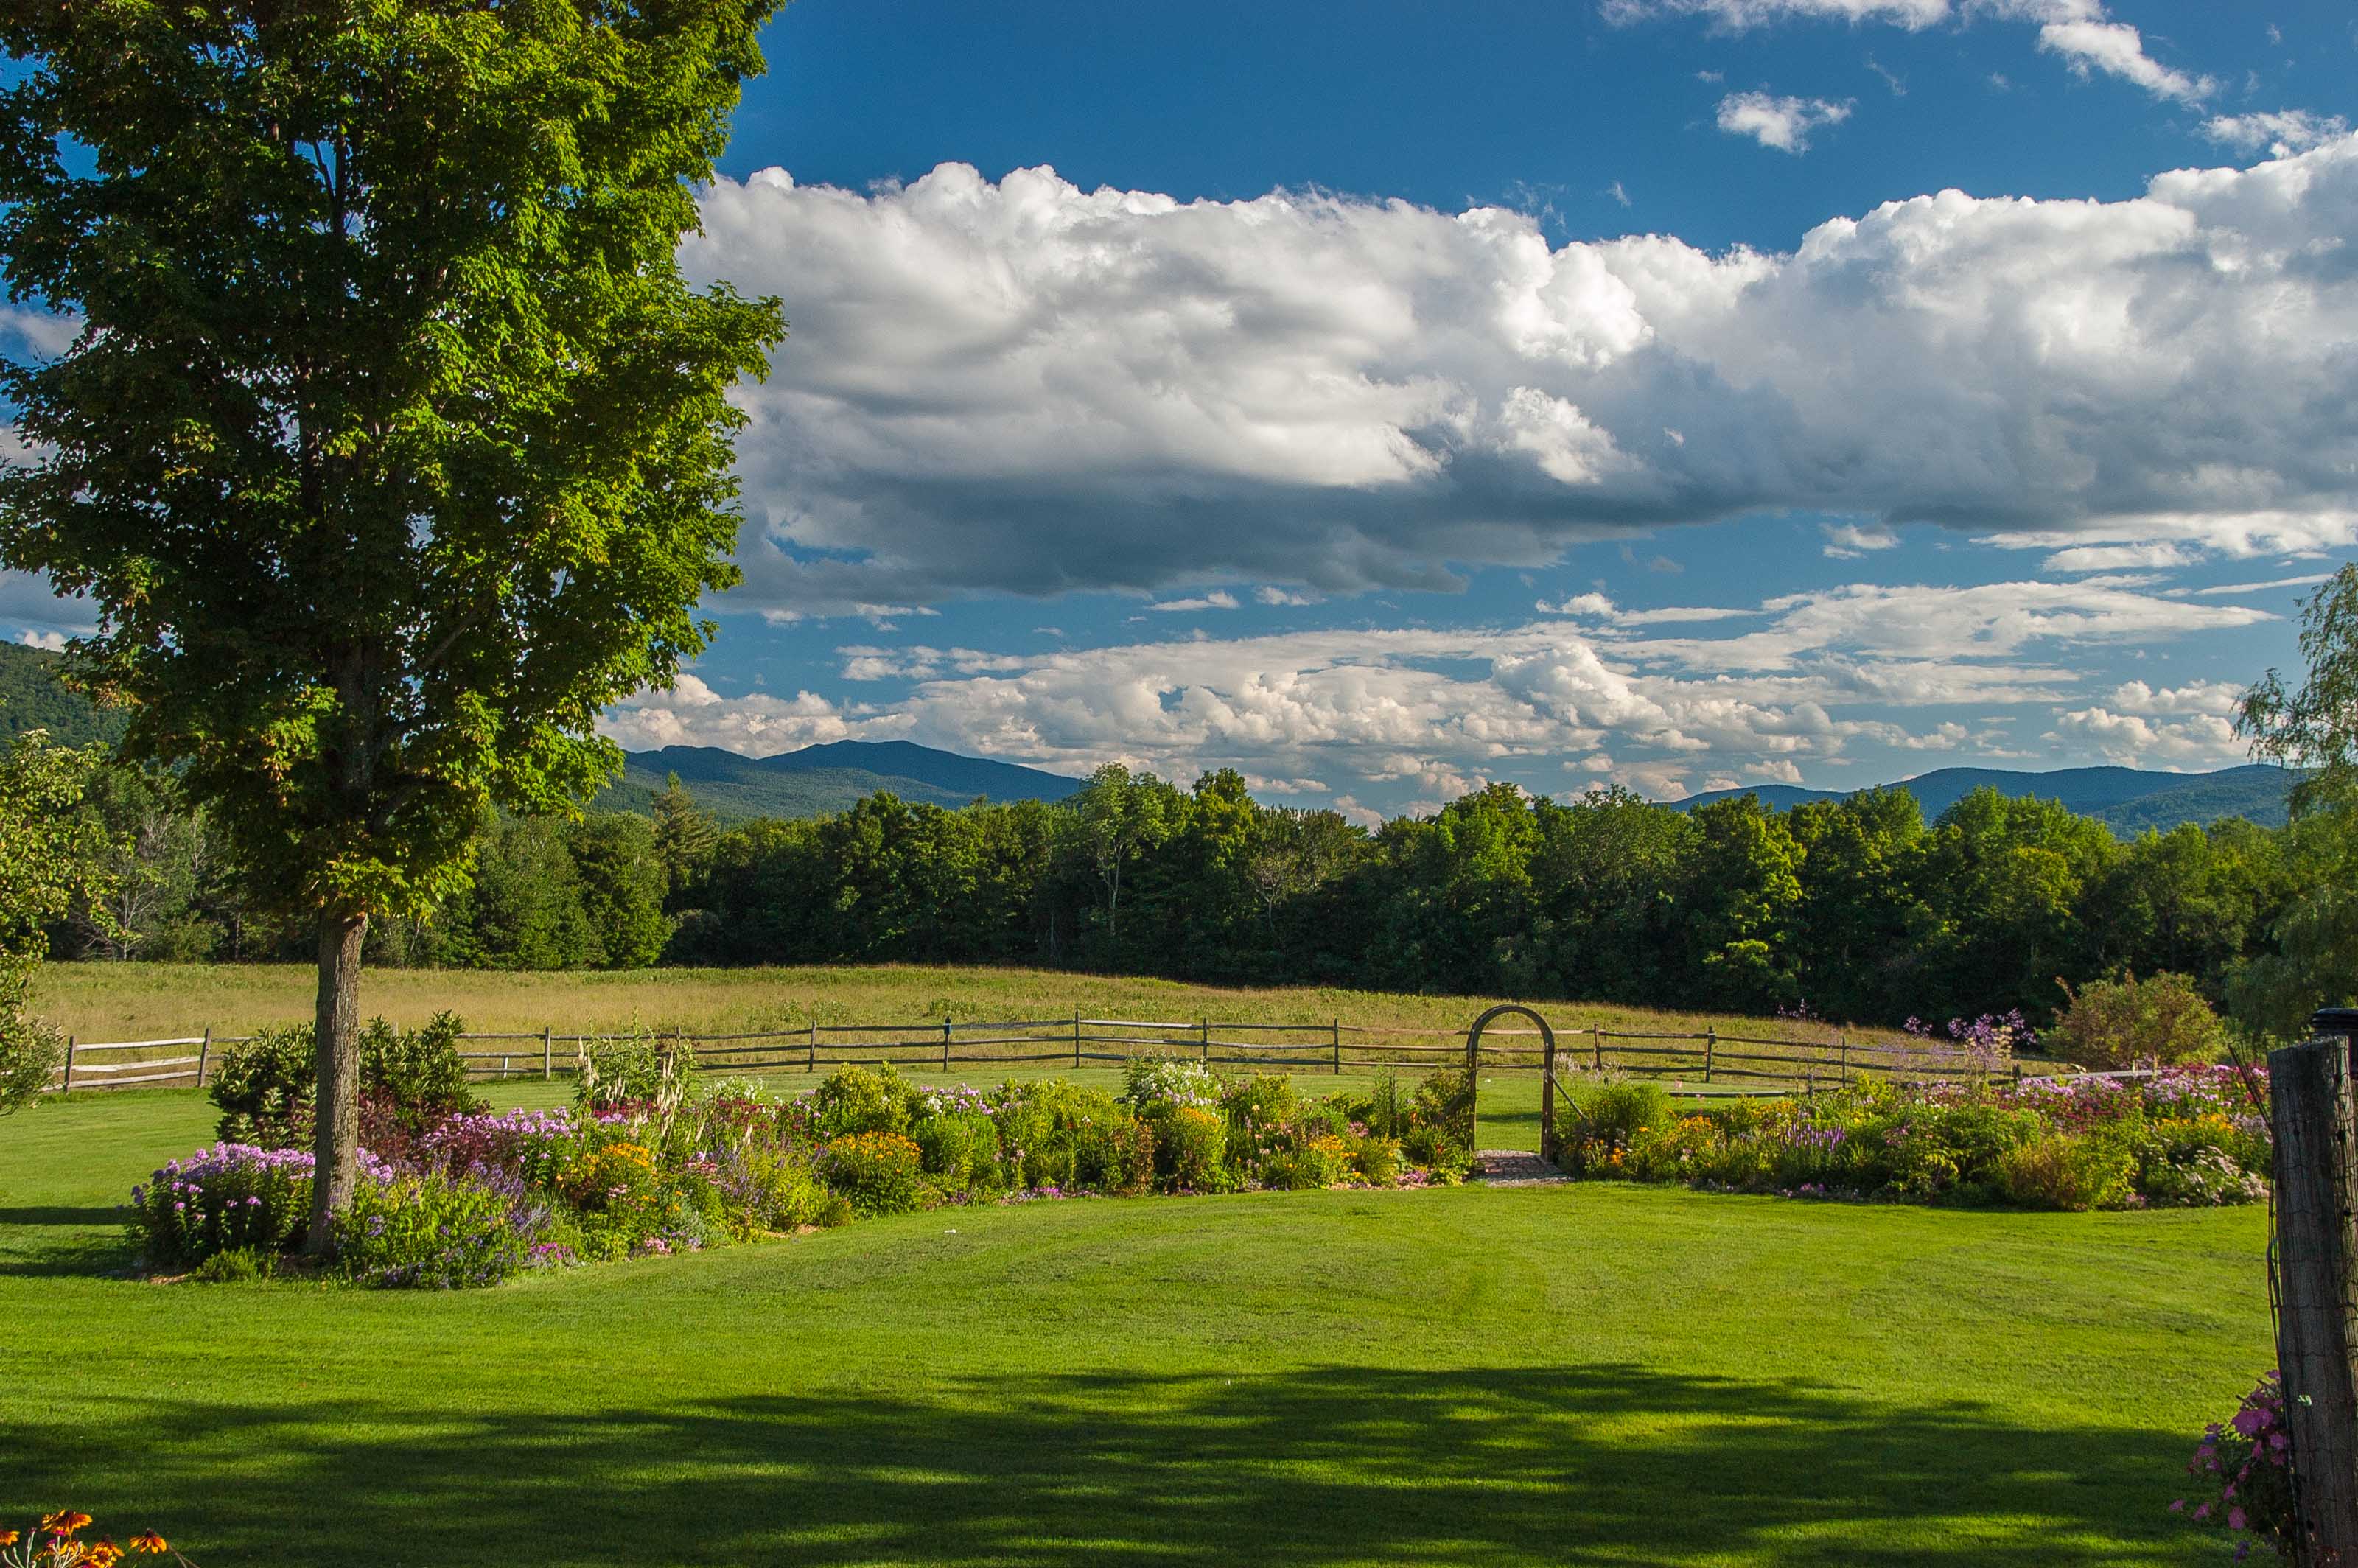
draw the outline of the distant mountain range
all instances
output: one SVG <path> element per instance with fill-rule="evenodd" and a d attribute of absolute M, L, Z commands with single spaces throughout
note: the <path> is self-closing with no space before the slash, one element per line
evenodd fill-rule
<path fill-rule="evenodd" d="M 2011 797 L 2035 797 L 2058 801 L 2072 811 L 2104 821 L 2123 838 L 2191 822 L 2202 826 L 2223 817 L 2239 816 L 2265 826 L 2280 827 L 2287 819 L 2286 796 L 2299 774 L 2277 766 L 2252 764 L 2204 773 L 2180 773 L 2109 766 L 2029 772 L 1974 768 L 1942 769 L 1899 783 L 1915 796 L 1929 820 L 1976 788 L 1990 786 Z M 1854 792 L 1812 790 L 1781 784 L 1701 793 L 1670 804 L 1685 811 L 1715 800 L 1750 795 L 1770 808 L 1786 809 L 1807 801 L 1838 800 Z"/>
<path fill-rule="evenodd" d="M 596 805 L 640 811 L 675 772 L 700 806 L 724 822 L 760 816 L 798 817 L 842 811 L 867 795 L 886 789 L 906 801 L 957 807 L 978 799 L 1060 801 L 1080 788 L 1083 781 L 1015 764 L 971 757 L 903 741 L 870 742 L 845 740 L 759 759 L 716 748 L 678 746 L 626 754 L 625 775 L 599 797 Z"/>

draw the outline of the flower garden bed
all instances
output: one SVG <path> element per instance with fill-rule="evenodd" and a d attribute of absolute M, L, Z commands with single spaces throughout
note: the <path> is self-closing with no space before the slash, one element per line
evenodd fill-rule
<path fill-rule="evenodd" d="M 2019 1085 L 1876 1083 L 1812 1100 L 1737 1101 L 1696 1111 L 1680 1111 L 1659 1086 L 1603 1080 L 1573 1087 L 1557 1126 L 1568 1173 L 1801 1195 L 1839 1195 L 2066 1209 L 2207 1206 L 2264 1200 L 2270 1161 L 2265 1072 L 2202 1066 L 2166 1069 L 2147 1077 L 2033 1080 Z"/>
<path fill-rule="evenodd" d="M 338 1277 L 370 1285 L 448 1288 L 494 1283 L 525 1270 L 691 1250 L 937 1206 L 1082 1195 L 1420 1184 L 1457 1180 L 1471 1165 L 1462 1127 L 1464 1076 L 1439 1073 L 1411 1094 L 1387 1083 L 1369 1094 L 1306 1098 L 1284 1075 L 1220 1076 L 1198 1064 L 1162 1059 L 1134 1063 L 1120 1096 L 1053 1078 L 986 1089 L 918 1087 L 886 1068 L 843 1067 L 797 1097 L 773 1098 L 750 1080 L 696 1086 L 682 1058 L 641 1044 L 584 1072 L 573 1108 L 489 1114 L 476 1103 L 410 1116 L 385 1106 L 373 1118 L 394 1148 L 363 1152 L 352 1205 L 338 1217 L 332 1250 Z M 218 1281 L 271 1274 L 307 1243 L 313 1160 L 302 1149 L 226 1141 L 165 1166 L 133 1192 L 129 1223 L 146 1268 Z M 297 1137 L 309 1127 L 304 1093 L 276 1093 L 272 1119 L 225 1105 L 224 1126 Z"/>

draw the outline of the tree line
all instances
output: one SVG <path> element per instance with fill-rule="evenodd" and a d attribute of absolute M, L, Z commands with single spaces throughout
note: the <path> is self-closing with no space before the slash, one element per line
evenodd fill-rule
<path fill-rule="evenodd" d="M 1109 765 L 1067 802 L 981 803 L 953 810 L 877 794 L 838 815 L 719 827 L 675 778 L 647 816 L 485 816 L 474 836 L 472 881 L 432 913 L 372 926 L 368 959 L 395 965 L 536 969 L 885 961 L 1023 964 L 1226 983 L 1324 984 L 1428 992 L 1568 997 L 1647 1006 L 1791 1011 L 1888 1024 L 2019 1009 L 2036 1021 L 2051 1016 L 2071 987 L 2125 973 L 2180 972 L 2253 1027 L 2288 1034 L 2347 970 L 2331 898 L 2354 849 L 2344 814 L 2314 813 L 2280 830 L 2234 819 L 2124 839 L 2056 803 L 1976 791 L 1930 821 L 1903 788 L 1773 811 L 1746 795 L 1681 812 L 1609 787 L 1562 802 L 1498 784 L 1369 831 L 1334 813 L 1260 805 L 1234 771 L 1208 772 L 1189 787 Z M 225 960 L 307 957 L 311 930 L 255 907 L 204 814 L 183 808 L 168 778 L 117 766 L 98 773 L 81 806 L 92 842 L 106 845 L 105 907 L 81 906 L 51 930 L 61 956 Z"/>

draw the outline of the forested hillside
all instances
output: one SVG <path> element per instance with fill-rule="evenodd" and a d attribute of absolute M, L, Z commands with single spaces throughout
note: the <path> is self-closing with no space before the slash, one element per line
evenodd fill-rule
<path fill-rule="evenodd" d="M 2249 764 L 2206 773 L 2187 774 L 2117 767 L 2076 768 L 2035 772 L 1972 768 L 1942 769 L 1890 785 L 1911 794 L 1928 816 L 1941 814 L 1974 790 L 1989 787 L 2008 797 L 2046 799 L 2103 822 L 2125 838 L 2189 823 L 2204 825 L 2235 816 L 2270 827 L 2288 821 L 2288 795 L 2301 775 L 2298 771 L 2267 764 Z M 1767 784 L 1701 793 L 1671 804 L 1687 811 L 1720 800 L 1750 795 L 1767 806 L 1782 810 L 1804 803 L 1840 801 L 1852 792 L 1812 790 L 1792 785 Z"/>
<path fill-rule="evenodd" d="M 712 747 L 673 747 L 626 754 L 625 774 L 595 803 L 601 807 L 645 812 L 675 774 L 695 793 L 699 806 L 724 825 L 762 817 L 811 816 L 849 809 L 866 795 L 886 791 L 908 802 L 958 807 L 977 800 L 1063 800 L 1080 787 L 1081 781 L 1006 762 L 970 757 L 903 741 L 838 741 L 759 759 Z"/>
<path fill-rule="evenodd" d="M 46 730 L 54 743 L 71 747 L 98 742 L 113 745 L 124 728 L 120 717 L 95 708 L 86 697 L 65 687 L 58 677 L 63 658 L 58 654 L 19 645 L 0 643 L 0 741 L 11 740 L 29 730 Z"/>

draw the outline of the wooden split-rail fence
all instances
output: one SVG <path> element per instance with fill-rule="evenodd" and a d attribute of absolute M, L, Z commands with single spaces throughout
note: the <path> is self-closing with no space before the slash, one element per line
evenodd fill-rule
<path fill-rule="evenodd" d="M 460 1054 L 473 1077 L 490 1080 L 568 1076 L 593 1049 L 637 1039 L 691 1054 L 699 1070 L 714 1074 L 806 1072 L 860 1063 L 949 1072 L 962 1066 L 1010 1067 L 1118 1064 L 1141 1055 L 1177 1055 L 1213 1065 L 1312 1071 L 1428 1070 L 1463 1059 L 1468 1030 L 1346 1024 L 1338 1019 L 1299 1022 L 1178 1022 L 1091 1018 L 1078 1011 L 1057 1019 L 860 1024 L 811 1022 L 791 1028 L 738 1033 L 669 1031 L 625 1036 L 556 1031 L 460 1034 Z M 1558 1029 L 1558 1067 L 1665 1079 L 1687 1095 L 1812 1094 L 1871 1078 L 2025 1077 L 2024 1062 L 2008 1054 L 1963 1051 L 1925 1041 L 1854 1040 L 1844 1034 L 1803 1038 L 1591 1029 Z M 203 1084 L 220 1050 L 247 1039 L 208 1032 L 189 1036 L 135 1042 L 70 1042 L 56 1091 Z M 1483 1033 L 1483 1070 L 1538 1071 L 1541 1065 L 1538 1029 L 1490 1029 Z"/>

